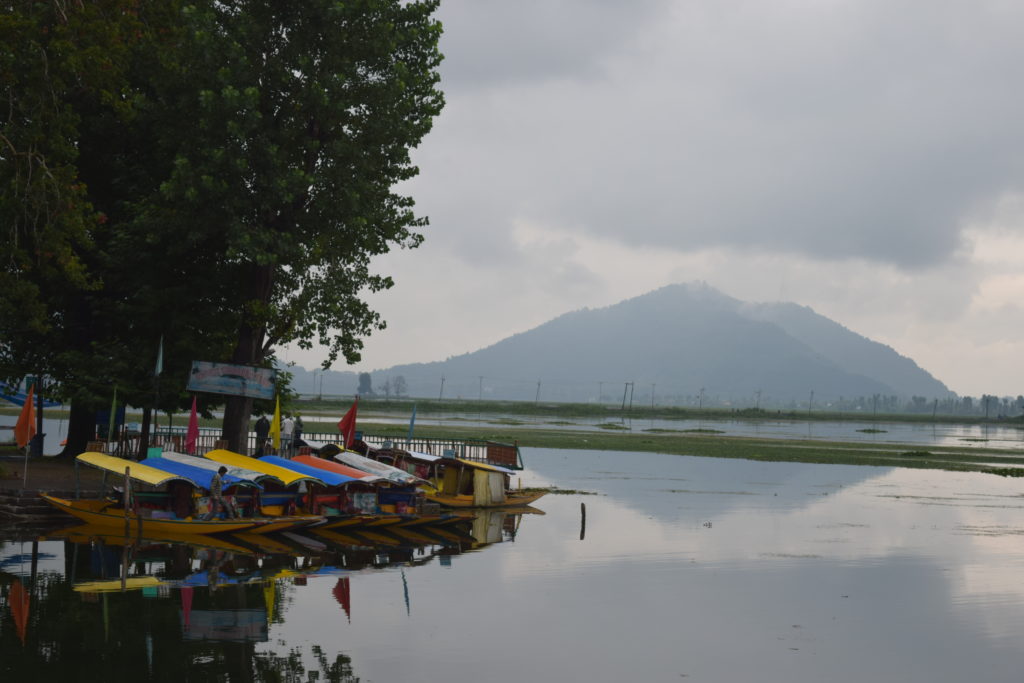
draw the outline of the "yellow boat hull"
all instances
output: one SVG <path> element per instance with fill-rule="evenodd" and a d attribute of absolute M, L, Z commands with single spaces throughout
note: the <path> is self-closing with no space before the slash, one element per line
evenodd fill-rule
<path fill-rule="evenodd" d="M 55 507 L 90 524 L 108 528 L 123 529 L 128 525 L 134 531 L 149 534 L 210 534 L 242 530 L 257 526 L 259 522 L 250 519 L 222 520 L 212 520 L 208 521 L 193 519 L 158 519 L 132 514 L 121 508 L 116 508 L 107 500 L 97 499 L 71 500 L 40 493 L 41 497 Z"/>
<path fill-rule="evenodd" d="M 441 493 L 425 493 L 426 500 L 438 503 L 443 506 L 457 508 L 511 508 L 529 505 L 547 493 L 546 491 L 522 492 L 524 493 L 514 492 L 507 493 L 504 501 L 488 505 L 481 505 L 476 503 L 472 495 L 453 495 Z"/>

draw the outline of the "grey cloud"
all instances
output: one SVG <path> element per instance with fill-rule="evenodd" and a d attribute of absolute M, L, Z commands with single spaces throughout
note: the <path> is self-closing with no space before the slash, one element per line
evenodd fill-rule
<path fill-rule="evenodd" d="M 566 226 L 643 245 L 684 249 L 718 246 L 800 253 L 823 259 L 860 258 L 914 268 L 942 262 L 956 253 L 965 219 L 1024 183 L 1024 137 L 1017 131 L 1024 114 L 1024 97 L 1016 79 L 1024 48 L 1013 27 L 1024 25 L 1024 6 L 1001 3 L 824 3 L 809 8 L 770 3 L 677 3 L 672 14 L 662 4 L 563 2 L 500 3 L 496 1 L 450 3 L 442 10 L 448 31 L 446 73 L 457 86 L 452 99 L 459 120 L 475 129 L 449 128 L 427 142 L 459 160 L 425 170 L 441 201 L 429 212 L 436 227 L 443 216 L 456 241 L 487 222 L 490 230 L 503 230 L 517 217 Z M 476 254 L 490 238 L 471 237 L 465 244 Z"/>
<path fill-rule="evenodd" d="M 454 91 L 472 88 L 487 89 L 515 84 L 562 78 L 596 77 L 602 73 L 602 62 L 620 46 L 640 33 L 658 10 L 669 4 L 666 0 L 634 0 L 630 2 L 606 0 L 445 0 L 438 15 L 445 28 L 442 49 L 446 56 L 442 69 L 444 88 Z"/>

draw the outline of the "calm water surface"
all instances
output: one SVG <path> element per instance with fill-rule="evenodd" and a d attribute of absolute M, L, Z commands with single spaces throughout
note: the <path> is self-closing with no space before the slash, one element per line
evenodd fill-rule
<path fill-rule="evenodd" d="M 526 449 L 523 485 L 541 484 L 597 494 L 547 495 L 534 505 L 547 514 L 480 517 L 468 538 L 419 545 L 314 546 L 282 556 L 221 549 L 158 546 L 129 558 L 128 575 L 153 585 L 118 591 L 125 553 L 114 541 L 81 545 L 64 540 L 7 541 L 0 549 L 0 667 L 5 679 L 81 680 L 590 681 L 1019 681 L 1024 660 L 1024 483 L 995 476 L 863 467 L 754 462 L 629 453 Z M 31 595 L 28 614 L 16 614 L 17 584 Z M 112 592 L 82 582 L 106 577 Z"/>

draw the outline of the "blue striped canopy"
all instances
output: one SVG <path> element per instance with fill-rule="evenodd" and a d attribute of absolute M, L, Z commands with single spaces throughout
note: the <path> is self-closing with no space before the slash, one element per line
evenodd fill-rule
<path fill-rule="evenodd" d="M 336 486 L 360 480 L 337 473 L 313 467 L 275 456 L 262 456 L 259 460 L 282 467 L 319 480 L 328 486 Z"/>
<path fill-rule="evenodd" d="M 210 470 L 179 462 L 162 458 L 147 458 L 140 462 L 160 470 L 186 478 L 196 483 L 204 489 L 209 490 L 215 471 Z M 237 484 L 260 487 L 253 482 L 226 474 L 222 476 L 224 488 Z"/>

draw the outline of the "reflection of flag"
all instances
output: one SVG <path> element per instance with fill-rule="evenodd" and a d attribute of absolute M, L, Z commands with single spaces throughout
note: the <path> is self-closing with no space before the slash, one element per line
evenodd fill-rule
<path fill-rule="evenodd" d="M 275 409 L 269 432 L 272 439 L 273 448 L 276 450 L 280 450 L 281 432 L 280 403 L 278 395 L 276 397 Z"/>
<path fill-rule="evenodd" d="M 353 404 L 343 417 L 338 424 L 339 430 L 343 436 L 344 444 L 345 448 L 349 448 L 354 440 L 356 423 L 358 396 Z"/>
<path fill-rule="evenodd" d="M 190 627 L 190 616 L 192 607 L 193 595 L 193 587 L 182 587 L 180 590 L 180 594 L 182 605 L 182 612 L 183 616 L 184 630 L 188 631 Z"/>
<path fill-rule="evenodd" d="M 193 401 L 188 425 L 186 434 L 185 445 L 185 451 L 190 454 L 194 454 L 199 434 L 198 420 L 197 415 L 197 398 L 193 395 Z"/>
<path fill-rule="evenodd" d="M 343 608 L 350 622 L 351 616 L 350 611 L 351 607 L 350 596 L 350 581 L 348 577 L 340 577 L 332 592 L 336 600 Z"/>
<path fill-rule="evenodd" d="M 33 393 L 34 395 L 34 385 L 29 387 L 26 399 L 16 424 L 15 429 L 15 438 L 19 448 L 24 448 L 29 443 L 36 433 Z"/>
<path fill-rule="evenodd" d="M 29 611 L 29 596 L 19 579 L 15 578 L 11 586 L 8 600 L 11 606 L 11 610 L 15 623 L 18 635 L 23 645 L 25 644 L 27 626 Z"/>

